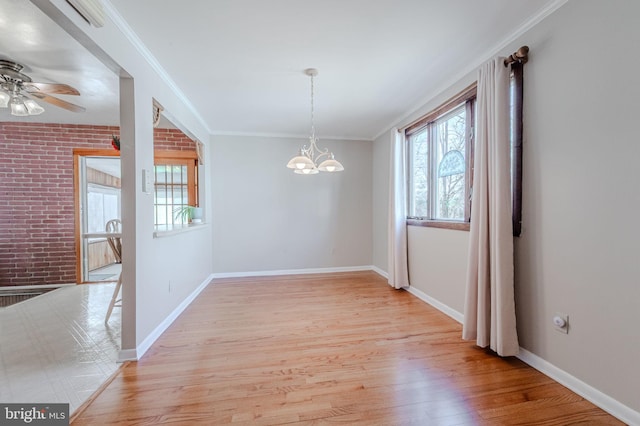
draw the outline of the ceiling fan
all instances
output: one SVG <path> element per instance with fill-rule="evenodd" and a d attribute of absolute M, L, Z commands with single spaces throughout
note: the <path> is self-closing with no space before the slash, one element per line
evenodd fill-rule
<path fill-rule="evenodd" d="M 0 59 L 0 107 L 4 108 L 11 107 L 11 115 L 20 116 L 39 115 L 45 110 L 31 98 L 36 98 L 64 109 L 74 112 L 84 112 L 85 108 L 50 95 L 55 94 L 72 95 L 76 96 L 80 95 L 77 89 L 65 84 L 45 83 L 33 82 L 31 78 L 21 72 L 23 65 L 4 59 Z"/>

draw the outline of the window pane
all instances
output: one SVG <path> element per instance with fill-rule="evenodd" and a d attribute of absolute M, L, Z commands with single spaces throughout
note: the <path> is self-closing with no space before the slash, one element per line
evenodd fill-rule
<path fill-rule="evenodd" d="M 464 205 L 465 182 L 465 109 L 463 105 L 444 117 L 436 121 L 435 125 L 436 157 L 436 176 L 437 180 L 436 193 L 436 204 L 435 219 L 464 220 L 465 204 Z"/>
<path fill-rule="evenodd" d="M 172 175 L 173 183 L 175 184 L 179 184 L 186 183 L 186 166 L 172 166 Z"/>
<path fill-rule="evenodd" d="M 104 232 L 105 228 L 104 205 L 104 195 L 99 192 L 93 192 L 91 187 L 89 186 L 87 196 L 87 230 L 89 233 L 98 232 Z"/>
<path fill-rule="evenodd" d="M 155 167 L 155 171 L 156 175 L 155 180 L 156 183 L 165 183 L 167 182 L 166 177 L 166 167 L 162 165 L 158 165 L 156 166 Z"/>
<path fill-rule="evenodd" d="M 167 220 L 166 210 L 166 206 L 164 205 L 157 205 L 155 209 L 156 216 L 155 219 L 155 223 L 159 225 L 165 225 L 171 222 Z"/>
<path fill-rule="evenodd" d="M 156 185 L 155 198 L 155 204 L 159 205 L 163 205 L 167 203 L 166 187 L 163 185 Z"/>
<path fill-rule="evenodd" d="M 410 179 L 409 216 L 418 217 L 427 217 L 428 213 L 428 149 L 427 128 L 410 136 L 409 140 L 410 158 L 410 166 L 411 174 Z"/>
<path fill-rule="evenodd" d="M 164 216 L 167 224 L 173 224 L 177 223 L 175 220 L 175 216 L 174 214 L 172 205 L 167 204 L 169 205 L 162 206 L 163 213 L 162 211 L 162 213 Z"/>
<path fill-rule="evenodd" d="M 406 150 L 408 174 L 407 190 L 408 206 L 407 216 L 411 219 L 422 219 L 418 221 L 411 221 L 411 225 L 432 226 L 460 229 L 465 227 L 449 225 L 441 222 L 464 222 L 469 220 L 470 201 L 468 196 L 472 183 L 470 174 L 472 157 L 473 143 L 475 100 L 475 86 L 471 86 L 461 93 L 407 127 L 405 133 L 407 144 Z"/>
<path fill-rule="evenodd" d="M 188 205 L 188 168 L 184 165 L 155 165 L 156 176 L 155 189 L 155 210 L 154 219 L 156 225 L 188 224 L 188 218 L 179 214 L 180 208 Z"/>
<path fill-rule="evenodd" d="M 115 219 L 119 219 L 120 216 L 119 212 L 119 208 L 118 201 L 119 195 L 113 194 L 104 194 L 104 215 L 105 221 Z"/>
<path fill-rule="evenodd" d="M 172 204 L 177 205 L 179 205 L 188 204 L 184 202 L 182 194 L 183 194 L 183 187 L 181 186 L 175 185 L 173 188 L 173 197 Z"/>

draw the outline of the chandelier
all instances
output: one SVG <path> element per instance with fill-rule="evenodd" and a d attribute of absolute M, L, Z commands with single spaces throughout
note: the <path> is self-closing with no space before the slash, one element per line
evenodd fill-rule
<path fill-rule="evenodd" d="M 315 135 L 314 114 L 314 77 L 318 75 L 318 70 L 311 68 L 303 72 L 310 77 L 311 85 L 311 134 L 309 138 L 309 146 L 304 145 L 300 150 L 297 156 L 293 157 L 288 163 L 287 168 L 294 169 L 294 173 L 308 175 L 313 174 L 317 174 L 321 171 L 326 172 L 334 172 L 343 171 L 344 167 L 339 161 L 335 160 L 333 153 L 326 148 L 322 150 L 318 148 L 317 144 L 318 140 Z M 320 162 L 323 157 L 324 161 Z"/>

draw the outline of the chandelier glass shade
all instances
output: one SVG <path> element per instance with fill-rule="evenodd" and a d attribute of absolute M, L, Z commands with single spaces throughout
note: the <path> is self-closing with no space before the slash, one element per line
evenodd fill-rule
<path fill-rule="evenodd" d="M 311 134 L 309 138 L 309 146 L 305 145 L 299 150 L 298 155 L 295 156 L 288 162 L 287 167 L 293 170 L 297 174 L 307 175 L 318 174 L 320 171 L 325 172 L 336 172 L 345 170 L 342 164 L 334 158 L 334 154 L 326 149 L 320 149 L 317 145 L 318 140 L 315 135 L 314 112 L 314 78 L 318 73 L 316 69 L 306 69 L 305 74 L 309 76 L 311 81 Z"/>
<path fill-rule="evenodd" d="M 11 108 L 11 114 L 15 116 L 21 116 L 38 115 L 44 112 L 44 108 L 33 100 L 18 93 L 18 89 L 9 87 L 9 85 L 4 84 L 0 86 L 0 108 Z"/>
<path fill-rule="evenodd" d="M 6 93 L 4 91 L 0 90 L 0 107 L 5 108 L 7 108 L 10 100 L 10 96 Z"/>

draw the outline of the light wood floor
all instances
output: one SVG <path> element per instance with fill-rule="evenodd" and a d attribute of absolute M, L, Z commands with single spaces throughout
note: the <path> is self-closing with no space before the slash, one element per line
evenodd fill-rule
<path fill-rule="evenodd" d="M 153 346 L 139 362 L 127 364 L 99 396 L 74 421 L 73 425 L 131 424 L 142 425 L 164 423 L 218 425 L 230 423 L 252 425 L 294 424 L 395 425 L 497 425 L 522 424 L 549 425 L 592 424 L 616 425 L 621 423 L 590 403 L 515 358 L 502 359 L 461 339 L 461 325 L 405 291 L 392 290 L 380 276 L 372 272 L 355 273 L 217 280 L 210 284 Z"/>

